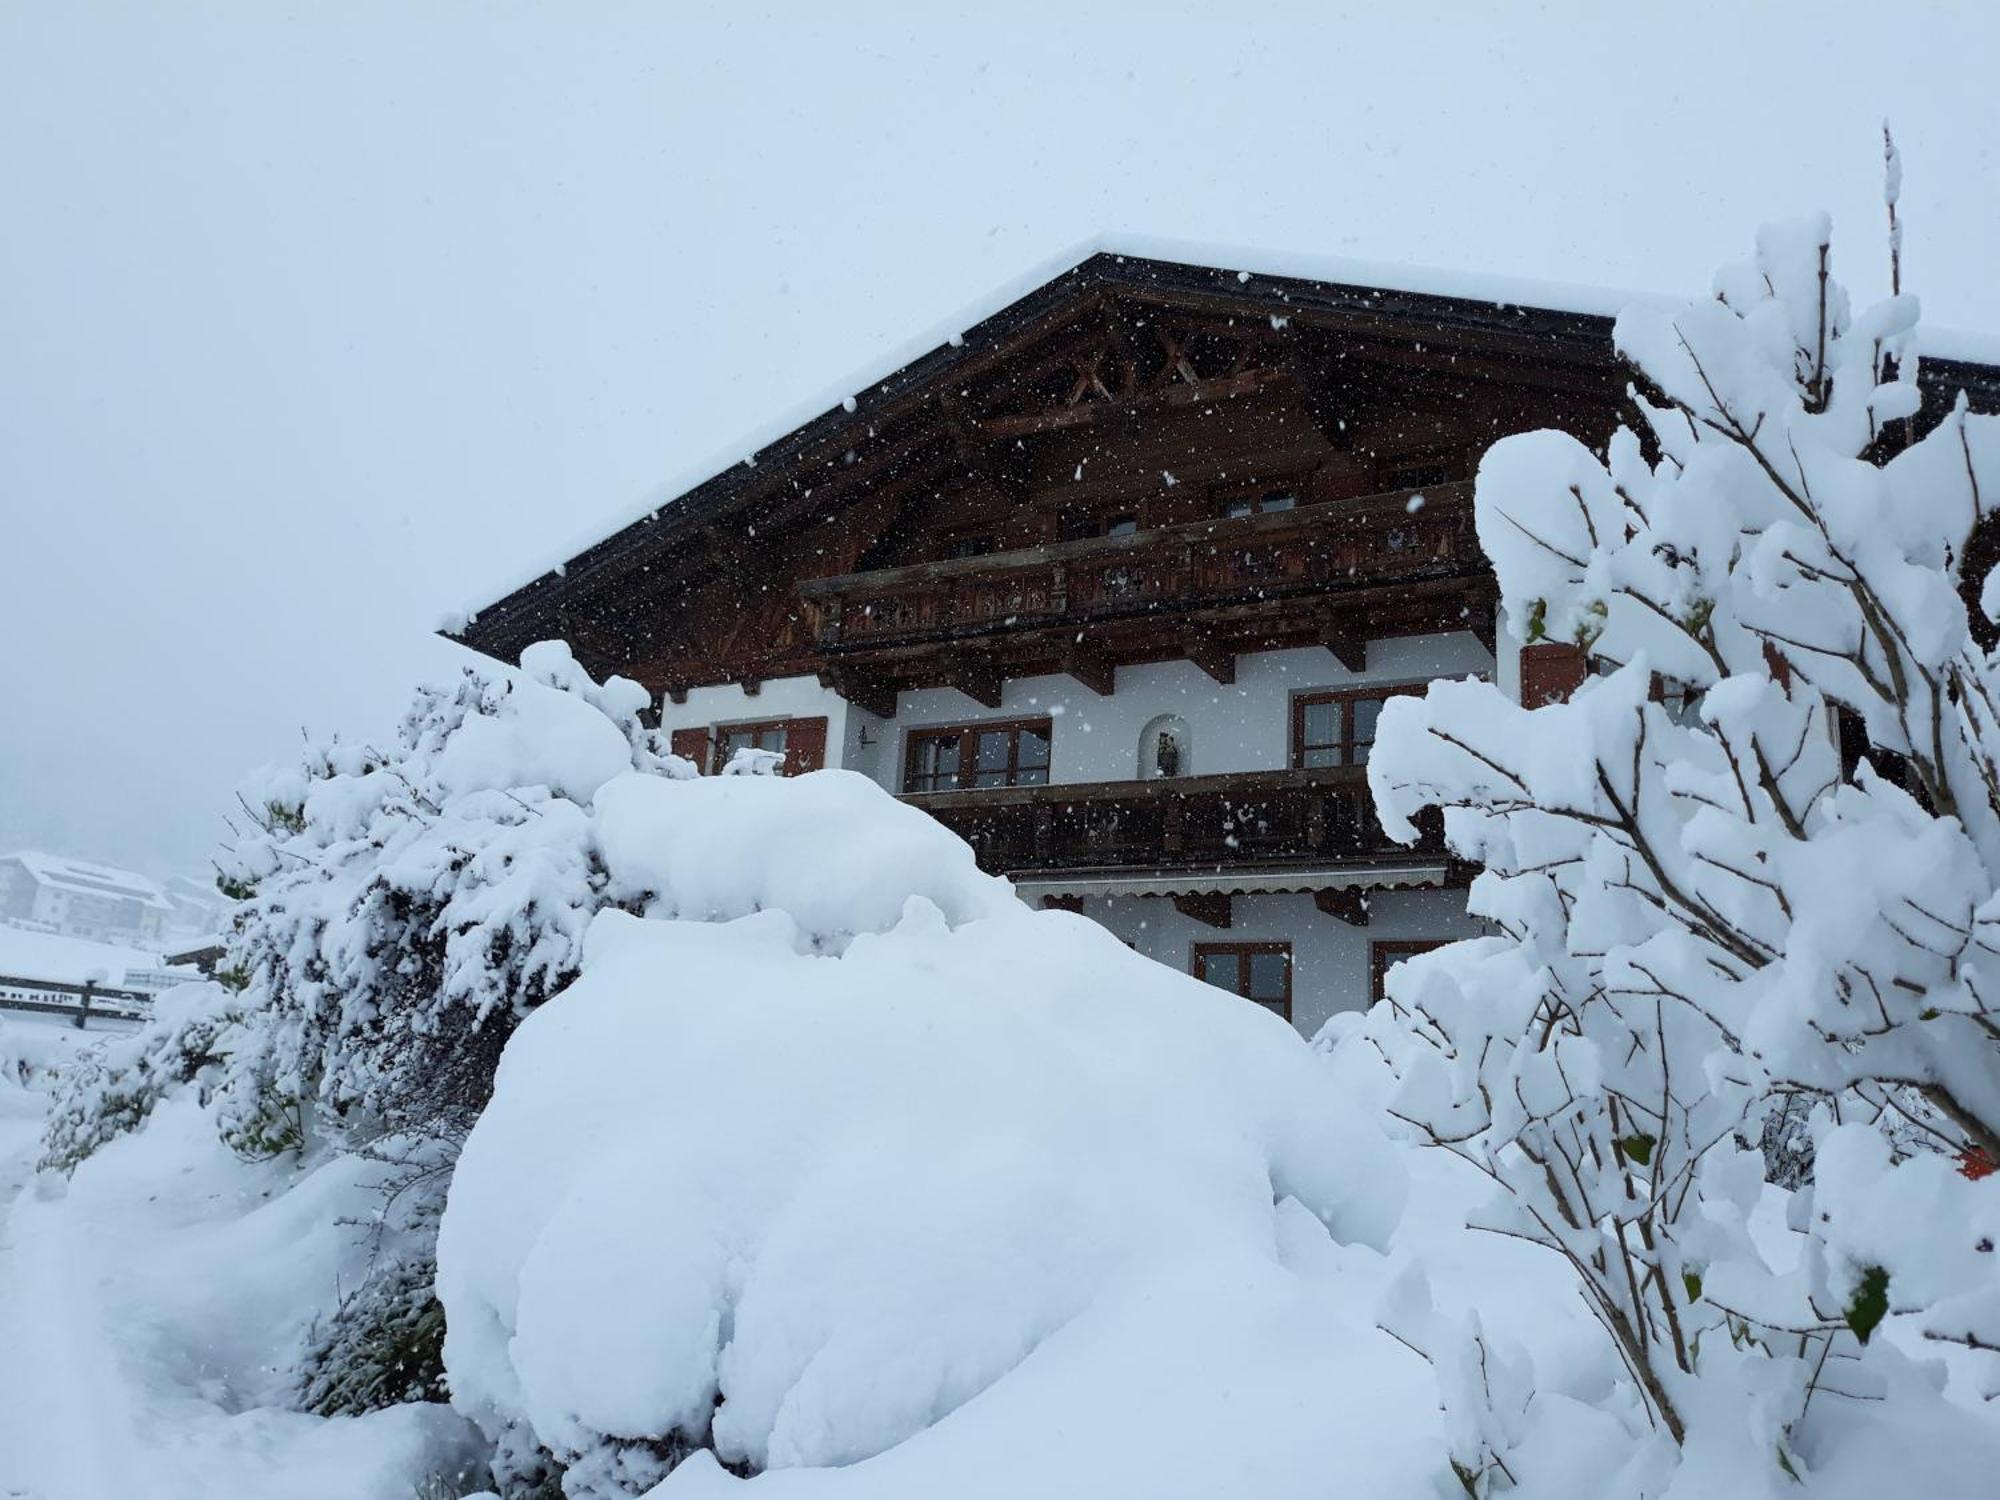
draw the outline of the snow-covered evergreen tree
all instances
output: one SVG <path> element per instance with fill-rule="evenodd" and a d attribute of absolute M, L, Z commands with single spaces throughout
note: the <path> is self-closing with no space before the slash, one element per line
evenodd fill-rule
<path fill-rule="evenodd" d="M 1527 711 L 1488 683 L 1443 683 L 1385 709 L 1369 776 L 1386 827 L 1407 837 L 1418 809 L 1442 805 L 1453 848 L 1484 865 L 1472 904 L 1501 934 L 1429 954 L 1399 970 L 1367 1031 L 1401 1078 L 1395 1108 L 1423 1138 L 1476 1164 L 1497 1189 L 1485 1224 L 1564 1257 L 1618 1357 L 1620 1409 L 1641 1441 L 1628 1489 L 1657 1494 L 1704 1444 L 1786 1472 L 1810 1468 L 1815 1429 L 1851 1398 L 1929 1392 L 1905 1358 L 1869 1337 L 1889 1313 L 1910 1313 L 1926 1339 L 2000 1348 L 2000 1182 L 1959 1171 L 1960 1159 L 2000 1160 L 2000 668 L 1964 599 L 2000 613 L 2000 575 L 1960 577 L 1973 539 L 2000 505 L 2000 420 L 1919 409 L 1915 299 L 1900 290 L 1858 315 L 1832 274 L 1829 223 L 1818 219 L 1765 229 L 1750 262 L 1722 271 L 1709 298 L 1623 314 L 1614 337 L 1633 369 L 1642 431 L 1620 430 L 1602 459 L 1565 434 L 1534 432 L 1495 445 L 1477 475 L 1477 523 L 1517 634 L 1585 646 L 1598 669 L 1569 702 Z M 1803 1097 L 1813 1102 L 1814 1183 L 1795 1196 L 1793 1227 L 1810 1230 L 1804 1264 L 1781 1275 L 1762 1258 L 1750 1224 L 1765 1175 L 1758 1143 L 1768 1116 Z M 1865 728 L 1876 762 L 1843 763 L 1837 714 Z M 1502 1474 L 1490 1449 L 1462 1459 L 1469 1476 Z M 1460 1426 L 1499 1433 L 1475 1411 Z"/>

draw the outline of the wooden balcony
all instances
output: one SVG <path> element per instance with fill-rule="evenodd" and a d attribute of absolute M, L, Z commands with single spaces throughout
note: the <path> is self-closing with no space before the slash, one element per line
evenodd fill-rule
<path fill-rule="evenodd" d="M 1298 635 L 1361 639 L 1470 622 L 1473 629 L 1491 626 L 1463 604 L 1473 594 L 1490 613 L 1490 575 L 1475 538 L 1470 484 L 1460 483 L 1306 506 L 1280 513 L 1183 524 L 1140 532 L 802 582 L 799 590 L 816 615 L 816 643 L 829 663 L 937 659 L 937 652 L 1004 652 L 1012 641 L 1076 642 L 1128 658 L 1192 630 L 1221 649 L 1256 650 Z"/>
<path fill-rule="evenodd" d="M 1144 875 L 1366 871 L 1448 863 L 1440 822 L 1432 808 L 1416 845 L 1397 845 L 1380 829 L 1361 767 L 1335 768 L 909 794 L 902 799 L 927 811 L 972 845 L 984 870 L 1015 876 L 1140 874 Z M 1464 874 L 1454 867 L 1449 878 L 1456 884 Z"/>

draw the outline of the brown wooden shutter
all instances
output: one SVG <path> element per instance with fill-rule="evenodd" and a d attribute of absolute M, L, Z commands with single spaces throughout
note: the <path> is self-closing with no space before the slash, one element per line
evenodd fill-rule
<path fill-rule="evenodd" d="M 791 719 L 786 726 L 786 750 L 782 768 L 784 775 L 795 775 L 817 770 L 825 767 L 829 719 L 822 717 Z"/>
<path fill-rule="evenodd" d="M 691 760 L 701 772 L 708 773 L 710 731 L 705 727 L 697 726 L 673 730 L 670 737 L 670 748 L 673 754 Z"/>
<path fill-rule="evenodd" d="M 1522 706 L 1533 709 L 1550 703 L 1567 701 L 1584 682 L 1587 670 L 1586 653 L 1582 647 L 1570 644 L 1546 642 L 1522 647 L 1520 658 L 1520 693 Z"/>
<path fill-rule="evenodd" d="M 1764 659 L 1771 677 L 1789 697 L 1792 675 L 1788 659 L 1774 647 L 1770 640 L 1765 640 L 1762 647 Z"/>

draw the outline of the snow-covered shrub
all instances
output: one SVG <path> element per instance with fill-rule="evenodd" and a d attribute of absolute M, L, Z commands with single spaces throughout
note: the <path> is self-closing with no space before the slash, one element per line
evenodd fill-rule
<path fill-rule="evenodd" d="M 235 996 L 219 984 L 201 983 L 179 986 L 156 997 L 148 1022 L 137 1032 L 100 1041 L 83 1051 L 56 1076 L 52 1103 L 43 1130 L 42 1167 L 67 1173 L 113 1138 L 140 1127 L 165 1096 L 205 1078 L 212 1083 L 226 1056 L 226 1040 L 243 1017 Z"/>
<path fill-rule="evenodd" d="M 524 653 L 521 676 L 469 667 L 451 688 L 421 688 L 390 753 L 339 741 L 312 748 L 298 766 L 264 773 L 244 796 L 254 822 L 233 851 L 228 874 L 246 896 L 228 954 L 254 1025 L 235 1048 L 224 1096 L 231 1138 L 248 1152 L 294 1147 L 294 1123 L 350 1146 L 393 1135 L 462 1135 L 485 1101 L 495 1061 L 513 1023 L 576 972 L 585 925 L 604 897 L 604 872 L 595 852 L 588 809 L 593 793 L 618 773 L 691 774 L 638 722 L 646 693 L 625 678 L 594 685 L 560 644 L 544 643 Z"/>
<path fill-rule="evenodd" d="M 1600 668 L 1570 702 L 1527 711 L 1482 682 L 1443 683 L 1385 709 L 1369 778 L 1386 827 L 1407 838 L 1418 809 L 1442 805 L 1453 848 L 1484 865 L 1472 903 L 1503 935 L 1446 948 L 1399 970 L 1368 1031 L 1402 1079 L 1394 1107 L 1423 1138 L 1472 1162 L 1496 1188 L 1483 1224 L 1544 1246 L 1566 1260 L 1619 1357 L 1621 1410 L 1666 1445 L 1634 1460 L 1633 1491 L 1655 1494 L 1681 1453 L 1729 1451 L 1739 1471 L 1807 1471 L 1862 1398 L 1928 1390 L 1874 1332 L 1889 1313 L 1919 1313 L 1924 1337 L 2000 1347 L 2000 1184 L 1958 1172 L 1956 1153 L 2000 1148 L 2000 664 L 1969 628 L 1959 564 L 2000 501 L 2000 424 L 1964 409 L 1919 417 L 1914 298 L 1897 293 L 1857 316 L 1832 276 L 1824 219 L 1764 230 L 1751 263 L 1723 271 L 1707 300 L 1627 312 L 1615 326 L 1646 432 L 1618 432 L 1604 459 L 1554 431 L 1504 439 L 1484 457 L 1475 494 L 1479 533 L 1521 634 L 1585 645 Z M 1752 1236 L 1766 1118 L 1801 1093 L 1816 1099 L 1814 1179 L 1793 1221 L 1811 1233 L 1799 1268 L 1768 1266 Z M 1914 1094 L 1901 1130 L 1927 1133 L 1952 1154 L 1906 1157 L 1873 1118 Z M 1834 710 L 1861 723 L 1885 770 L 1841 762 Z M 1998 574 L 1984 580 L 1986 608 L 2000 607 Z"/>
<path fill-rule="evenodd" d="M 162 1099 L 194 1086 L 229 1146 L 245 1158 L 292 1158 L 303 1173 L 335 1153 L 371 1158 L 382 1206 L 359 1227 L 371 1246 L 363 1279 L 346 1285 L 310 1335 L 299 1377 L 299 1403 L 330 1415 L 437 1396 L 442 1319 L 433 1294 L 435 1225 L 456 1151 L 490 1093 L 493 1069 L 513 1025 L 576 974 L 589 917 L 612 898 L 589 804 L 600 787 L 624 774 L 653 779 L 694 774 L 639 722 L 645 692 L 622 678 L 594 684 L 559 643 L 525 652 L 521 673 L 469 668 L 450 686 L 421 688 L 389 748 L 334 741 L 309 746 L 298 764 L 259 773 L 242 799 L 250 820 L 229 854 L 224 881 L 240 900 L 221 984 L 186 987 L 162 999 L 150 1024 L 68 1070 L 45 1133 L 45 1164 L 65 1171 L 147 1118 Z"/>
<path fill-rule="evenodd" d="M 515 1031 L 489 1104 L 461 1154 L 438 1244 L 453 1399 L 491 1431 L 526 1428 L 568 1463 L 571 1496 L 636 1493 L 696 1452 L 695 1473 L 850 1465 L 883 1454 L 981 1396 L 1076 1321 L 1129 1290 L 1141 1301 L 1120 1347 L 1180 1346 L 1208 1312 L 1159 1280 L 1178 1267 L 1214 1296 L 1277 1274 L 1278 1242 L 1288 1234 L 1380 1243 L 1400 1213 L 1403 1170 L 1381 1133 L 1324 1084 L 1319 1061 L 1278 1018 L 1148 961 L 1081 917 L 1028 911 L 941 826 L 849 772 L 795 778 L 622 779 L 596 800 L 613 887 L 656 892 L 646 917 L 605 910 L 591 926 L 582 977 Z M 1092 1449 L 1085 1418 L 1074 1448 Z"/>

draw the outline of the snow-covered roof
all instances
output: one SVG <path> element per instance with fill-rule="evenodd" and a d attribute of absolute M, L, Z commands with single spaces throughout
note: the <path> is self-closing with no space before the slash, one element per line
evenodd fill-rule
<path fill-rule="evenodd" d="M 144 906 L 164 912 L 173 908 L 157 884 L 144 876 L 128 871 L 62 856 L 51 855 L 37 851 L 18 851 L 0 857 L 0 863 L 17 862 L 40 884 L 89 895 L 133 900 Z"/>
<path fill-rule="evenodd" d="M 99 982 L 118 986 L 128 972 L 157 970 L 163 967 L 161 954 L 61 934 L 40 932 L 0 924 L 0 975 L 64 983 Z"/>
<path fill-rule="evenodd" d="M 591 565 L 623 538 L 662 518 L 662 511 L 720 497 L 741 475 L 782 459 L 793 444 L 842 424 L 867 422 L 874 409 L 965 353 L 968 343 L 1053 293 L 1156 275 L 1211 283 L 1247 300 L 1269 301 L 1275 317 L 1294 302 L 1321 301 L 1353 309 L 1420 307 L 1429 314 L 1493 325 L 1536 326 L 1609 342 L 1611 320 L 1634 304 L 1678 304 L 1684 297 L 1449 269 L 1198 243 L 1127 234 L 1089 239 L 999 285 L 948 320 L 901 341 L 844 382 L 775 412 L 755 430 L 724 449 L 689 463 L 622 513 L 614 513 L 574 539 L 554 566 L 540 565 L 503 581 L 472 606 L 443 616 L 437 628 L 449 637 L 477 639 L 480 612 L 501 611 L 566 576 L 571 568 Z M 1925 357 L 2000 371 L 2000 338 L 1925 327 L 1919 340 Z"/>

